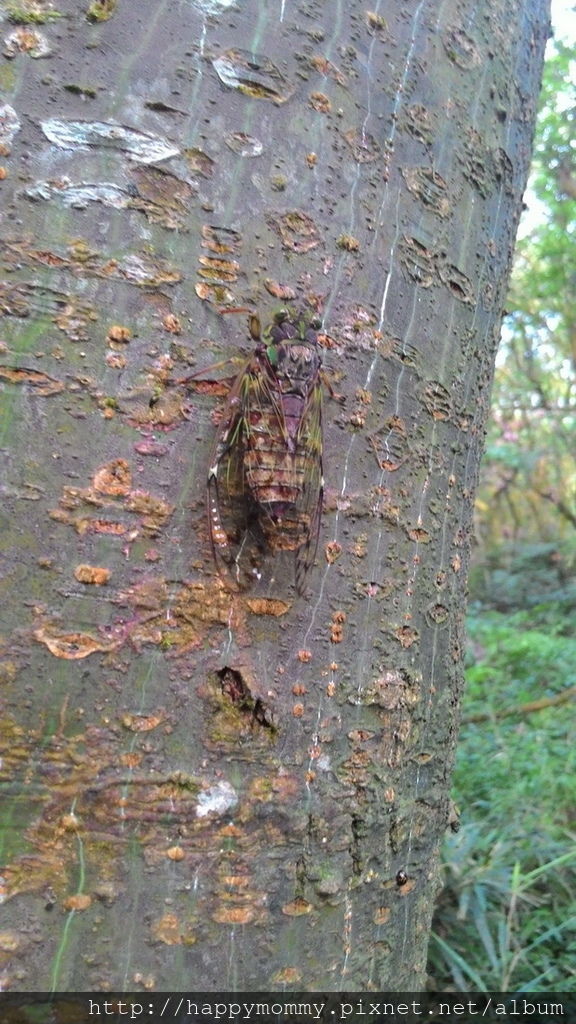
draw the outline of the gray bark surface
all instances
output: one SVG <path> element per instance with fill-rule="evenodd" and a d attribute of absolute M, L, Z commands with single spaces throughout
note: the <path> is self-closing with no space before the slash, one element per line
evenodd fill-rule
<path fill-rule="evenodd" d="M 472 507 L 512 249 L 527 173 L 548 17 L 546 0 L 412 0 L 366 9 L 358 3 L 202 0 L 81 5 L 64 0 L 43 24 L 23 24 L 6 1 L 0 74 L 3 193 L 0 266 L 3 487 L 2 678 L 3 987 L 15 989 L 370 989 L 415 991 L 422 986 L 456 736 Z M 323 360 L 345 402 L 324 401 L 325 497 L 318 555 L 303 599 L 293 593 L 291 553 L 266 560 L 252 588 L 235 591 L 213 569 L 204 505 L 205 482 L 224 389 L 174 381 L 252 347 L 243 319 L 221 309 L 247 306 L 268 320 L 287 295 L 320 311 L 327 337 Z"/>

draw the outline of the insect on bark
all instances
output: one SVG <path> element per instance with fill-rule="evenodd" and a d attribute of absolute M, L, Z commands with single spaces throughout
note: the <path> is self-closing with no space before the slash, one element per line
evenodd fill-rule
<path fill-rule="evenodd" d="M 273 554 L 282 551 L 294 551 L 296 591 L 302 594 L 306 574 L 315 558 L 318 541 L 323 492 L 322 457 L 322 393 L 321 358 L 317 335 L 321 322 L 281 310 L 262 334 L 258 317 L 250 317 L 250 332 L 256 343 L 255 350 L 236 378 L 229 394 L 213 453 L 208 475 L 208 513 L 211 541 L 217 567 L 226 574 L 234 565 L 239 578 L 241 558 L 250 557 L 250 542 Z"/>

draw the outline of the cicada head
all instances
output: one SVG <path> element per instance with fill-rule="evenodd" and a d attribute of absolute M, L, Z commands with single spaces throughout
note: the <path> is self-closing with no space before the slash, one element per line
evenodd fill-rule
<path fill-rule="evenodd" d="M 269 360 L 274 370 L 282 392 L 295 394 L 306 398 L 317 384 L 321 365 L 321 358 L 317 338 L 317 333 L 320 323 L 318 319 L 309 320 L 303 316 L 289 320 L 287 311 L 283 310 L 276 318 L 269 334 L 271 342 L 267 350 Z"/>

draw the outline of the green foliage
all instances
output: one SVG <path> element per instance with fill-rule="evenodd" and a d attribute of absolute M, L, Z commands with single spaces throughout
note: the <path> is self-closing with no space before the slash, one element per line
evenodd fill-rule
<path fill-rule="evenodd" d="M 560 541 L 573 544 L 576 521 L 576 480 L 573 455 L 576 448 L 576 251 L 575 240 L 576 208 L 576 160 L 573 147 L 575 113 L 569 88 L 576 69 L 573 50 L 558 42 L 545 68 L 532 174 L 529 185 L 527 225 L 539 221 L 519 239 L 508 303 L 510 312 L 504 326 L 494 385 L 493 412 L 479 490 L 478 513 L 479 537 L 482 548 L 489 553 L 498 547 L 501 537 L 525 543 Z"/>
<path fill-rule="evenodd" d="M 533 844 L 535 811 L 537 807 L 538 824 L 556 840 L 570 824 L 573 813 L 573 779 L 576 768 L 576 720 L 555 706 L 533 713 L 499 717 L 503 709 L 520 709 L 523 704 L 554 697 L 576 683 L 576 639 L 568 616 L 559 616 L 553 628 L 549 622 L 554 606 L 541 606 L 510 616 L 494 612 L 469 620 L 470 663 L 467 669 L 467 689 L 463 711 L 464 718 L 480 713 L 489 716 L 489 721 L 464 725 L 461 746 L 455 773 L 456 802 L 483 816 L 488 812 L 494 829 L 504 822 Z"/>
<path fill-rule="evenodd" d="M 571 543 L 503 544 L 487 553 L 482 564 L 475 564 L 470 575 L 470 590 L 474 600 L 478 604 L 500 610 L 534 609 L 539 605 L 552 603 L 554 621 L 547 625 L 554 626 L 560 616 L 569 615 L 572 611 L 576 617 L 576 567 L 573 562 L 576 551 Z"/>
<path fill-rule="evenodd" d="M 436 990 L 523 991 L 557 992 L 574 991 L 576 980 L 576 849 L 565 850 L 546 860 L 537 844 L 532 860 L 534 867 L 524 866 L 522 857 L 518 857 L 513 835 L 502 840 L 500 830 L 486 831 L 480 825 L 470 823 L 446 844 L 444 870 L 446 884 L 437 913 L 430 953 L 430 969 Z"/>
<path fill-rule="evenodd" d="M 576 412 L 576 158 L 573 146 L 575 114 L 572 87 L 576 72 L 574 50 L 556 42 L 545 69 L 528 202 L 530 219 L 518 244 L 503 338 L 496 371 L 493 411 L 477 501 L 478 546 L 470 584 L 475 603 L 471 610 L 462 732 L 455 773 L 455 801 L 461 810 L 461 831 L 445 840 L 444 887 L 437 910 L 430 952 L 431 987 L 438 990 L 576 991 L 576 849 L 575 838 L 576 700 L 529 711 L 524 705 L 557 697 L 576 684 L 576 541 L 576 482 L 574 468 Z"/>
<path fill-rule="evenodd" d="M 576 722 L 571 703 L 526 713 L 522 705 L 558 695 L 576 683 L 576 644 L 570 613 L 548 603 L 509 616 L 494 611 L 469 618 L 469 650 L 463 727 L 455 774 L 455 799 L 462 812 L 462 830 L 446 841 L 444 855 L 444 887 L 437 911 L 430 957 L 434 987 L 483 990 L 572 991 L 576 983 L 576 852 L 573 829 L 576 758 Z M 471 721 L 477 715 L 487 715 L 486 721 Z M 516 710 L 513 715 L 502 715 L 507 708 Z"/>
<path fill-rule="evenodd" d="M 570 171 L 573 159 L 573 142 L 576 125 L 576 110 L 573 105 L 572 87 L 575 79 L 576 61 L 573 47 L 561 41 L 555 41 L 552 57 L 546 61 L 541 89 L 538 131 L 534 147 L 531 186 L 538 198 L 553 208 L 557 203 L 562 204 L 566 194 L 562 186 L 563 175 L 558 173 L 559 169 L 565 168 Z"/>

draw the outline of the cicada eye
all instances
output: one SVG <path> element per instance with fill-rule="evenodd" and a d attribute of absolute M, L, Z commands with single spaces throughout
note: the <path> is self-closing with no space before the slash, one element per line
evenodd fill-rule
<path fill-rule="evenodd" d="M 287 309 L 283 308 L 274 314 L 274 322 L 279 325 L 285 322 L 289 317 L 289 313 Z"/>
<path fill-rule="evenodd" d="M 322 327 L 322 322 L 320 318 L 319 317 L 315 317 L 311 319 L 310 323 L 310 327 L 314 330 L 318 330 Z"/>

